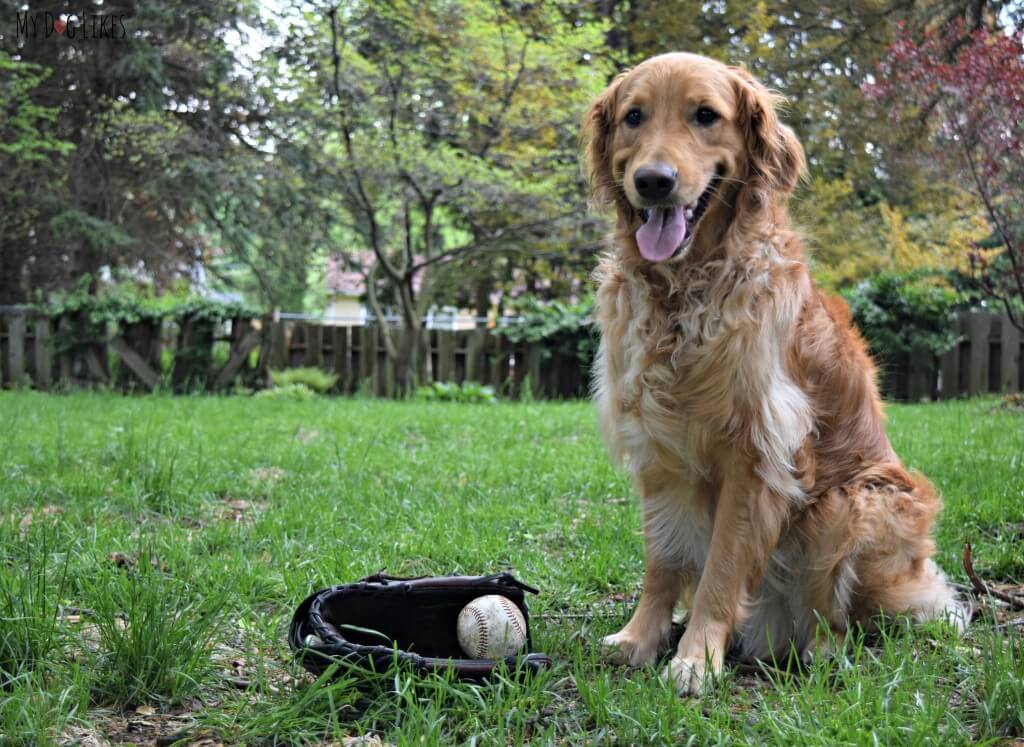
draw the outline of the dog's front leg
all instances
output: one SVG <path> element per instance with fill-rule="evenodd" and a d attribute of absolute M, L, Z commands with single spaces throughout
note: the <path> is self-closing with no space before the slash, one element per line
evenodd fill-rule
<path fill-rule="evenodd" d="M 602 646 L 613 662 L 635 666 L 641 666 L 655 663 L 661 646 L 666 643 L 670 634 L 673 608 L 680 595 L 683 577 L 678 565 L 652 555 L 650 542 L 648 538 L 645 542 L 645 576 L 640 600 L 628 624 L 620 632 L 605 637 L 602 641 Z"/>
<path fill-rule="evenodd" d="M 646 472 L 636 476 L 636 485 L 643 502 L 645 573 L 641 598 L 629 623 L 619 632 L 604 638 L 601 643 L 613 661 L 634 666 L 654 664 L 661 648 L 667 642 L 671 629 L 673 608 L 680 597 L 684 581 L 694 578 L 694 558 L 703 557 L 711 527 L 710 494 L 707 486 L 692 476 L 654 472 Z"/>
<path fill-rule="evenodd" d="M 664 675 L 683 693 L 697 693 L 709 676 L 720 673 L 730 636 L 744 620 L 748 600 L 760 581 L 767 561 L 778 541 L 786 513 L 784 500 L 775 496 L 750 472 L 740 472 L 725 477 L 716 501 L 710 545 L 694 599 L 688 626 Z"/>

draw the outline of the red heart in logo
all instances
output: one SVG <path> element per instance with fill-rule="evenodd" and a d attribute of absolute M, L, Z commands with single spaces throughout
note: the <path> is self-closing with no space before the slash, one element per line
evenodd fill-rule
<path fill-rule="evenodd" d="M 57 34 L 62 34 L 65 30 L 67 25 L 65 20 L 58 18 L 53 22 L 53 27 Z"/>

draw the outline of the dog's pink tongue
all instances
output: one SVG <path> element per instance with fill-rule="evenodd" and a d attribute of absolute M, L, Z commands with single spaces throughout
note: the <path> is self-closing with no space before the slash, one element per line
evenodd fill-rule
<path fill-rule="evenodd" d="M 641 255 L 649 261 L 660 261 L 671 257 L 684 239 L 687 225 L 683 210 L 679 208 L 655 208 L 650 211 L 649 219 L 636 231 L 636 239 Z"/>

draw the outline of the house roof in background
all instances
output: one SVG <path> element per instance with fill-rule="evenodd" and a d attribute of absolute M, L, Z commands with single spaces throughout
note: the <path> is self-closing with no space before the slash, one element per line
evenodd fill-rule
<path fill-rule="evenodd" d="M 334 295 L 359 296 L 365 294 L 365 282 L 362 272 L 352 269 L 350 264 L 344 261 L 340 255 L 332 254 L 328 259 L 325 281 L 327 293 Z M 360 252 L 351 256 L 365 268 L 371 267 L 374 260 L 372 252 Z"/>
<path fill-rule="evenodd" d="M 352 262 L 358 263 L 360 267 L 367 271 L 372 268 L 377 259 L 371 250 L 349 253 L 347 263 L 340 254 L 336 253 L 331 254 L 328 260 L 325 282 L 327 292 L 332 295 L 361 296 L 366 292 L 365 280 L 362 272 L 353 268 Z M 413 278 L 413 288 L 416 293 L 421 289 L 423 273 L 418 271 Z M 424 258 L 420 255 L 414 255 L 414 262 L 421 262 Z"/>

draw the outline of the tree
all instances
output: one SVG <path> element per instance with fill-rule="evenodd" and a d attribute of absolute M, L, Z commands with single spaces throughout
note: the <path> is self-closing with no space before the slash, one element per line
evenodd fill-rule
<path fill-rule="evenodd" d="M 70 143 L 59 139 L 55 133 L 56 107 L 42 106 L 33 102 L 31 93 L 45 83 L 49 72 L 40 66 L 15 61 L 6 51 L 0 50 L 0 101 L 7 102 L 0 109 L 0 303 L 14 303 L 26 300 L 25 289 L 32 275 L 37 275 L 41 271 L 30 260 L 30 255 L 23 243 L 15 238 L 30 236 L 41 215 L 52 206 L 49 195 L 64 182 L 59 163 L 73 147 Z"/>
<path fill-rule="evenodd" d="M 827 285 L 844 286 L 883 270 L 904 270 L 928 264 L 944 265 L 966 238 L 977 238 L 979 207 L 954 180 L 912 157 L 918 144 L 907 131 L 894 128 L 870 106 L 862 89 L 902 27 L 912 36 L 931 26 L 959 18 L 971 29 L 991 23 L 1010 3 L 1000 0 L 854 0 L 847 2 L 792 0 L 707 3 L 697 0 L 663 3 L 650 0 L 602 0 L 594 11 L 612 20 L 606 45 L 594 54 L 611 57 L 617 67 L 633 64 L 652 54 L 672 50 L 696 51 L 732 64 L 744 64 L 761 80 L 784 94 L 787 105 L 784 116 L 805 145 L 811 178 L 794 203 L 797 218 L 810 234 L 818 279 Z"/>
<path fill-rule="evenodd" d="M 931 145 L 928 155 L 949 169 L 983 203 L 998 250 L 989 252 L 983 243 L 972 243 L 969 259 L 980 289 L 1003 306 L 1013 324 L 1024 331 L 1024 110 L 1024 50 L 1021 32 L 1011 34 L 982 27 L 971 31 L 960 21 L 927 33 L 917 42 L 904 31 L 879 66 L 879 81 L 867 89 L 872 97 L 889 107 L 894 121 L 927 127 Z"/>
<path fill-rule="evenodd" d="M 290 32 L 281 50 L 287 68 L 277 74 L 278 85 L 295 89 L 267 130 L 278 141 L 305 148 L 310 168 L 305 173 L 308 195 L 330 224 L 326 232 L 333 251 L 346 258 L 351 269 L 365 271 L 368 303 L 378 317 L 388 305 L 401 316 L 401 328 L 383 330 L 384 347 L 397 364 L 400 391 L 408 391 L 424 373 L 422 316 L 446 279 L 471 270 L 481 279 L 483 258 L 522 254 L 565 254 L 580 246 L 597 246 L 599 223 L 586 210 L 576 151 L 579 114 L 604 82 L 605 70 L 583 63 L 582 53 L 600 42 L 600 28 L 593 24 L 563 25 L 559 3 L 549 2 L 520 7 L 480 0 L 456 3 L 350 2 L 329 11 L 324 18 L 308 13 Z M 375 258 L 368 268 L 359 261 L 366 250 Z"/>
<path fill-rule="evenodd" d="M 185 272 L 202 260 L 203 249 L 198 231 L 199 200 L 210 187 L 210 175 L 243 148 L 244 124 L 253 118 L 253 100 L 224 34 L 247 22 L 257 24 L 256 4 L 247 0 L 231 2 L 81 2 L 67 7 L 65 16 L 28 9 L 24 3 L 0 0 L 0 15 L 11 22 L 0 35 L 0 47 L 11 64 L 0 71 L 5 76 L 38 70 L 47 79 L 22 91 L 26 106 L 55 113 L 46 129 L 54 139 L 72 145 L 53 158 L 59 175 L 41 169 L 33 173 L 19 208 L 31 216 L 30 223 L 0 225 L 4 249 L 0 274 L 18 281 L 4 284 L 2 301 L 27 299 L 29 291 L 71 287 L 81 276 L 97 277 L 100 268 L 125 268 L 161 283 Z M 107 30 L 115 17 L 118 35 L 94 36 L 100 19 Z M 29 163 L 23 152 L 12 156 L 20 169 Z M 26 34 L 12 24 L 24 16 Z M 55 31 L 54 22 L 61 21 L 62 32 Z"/>

